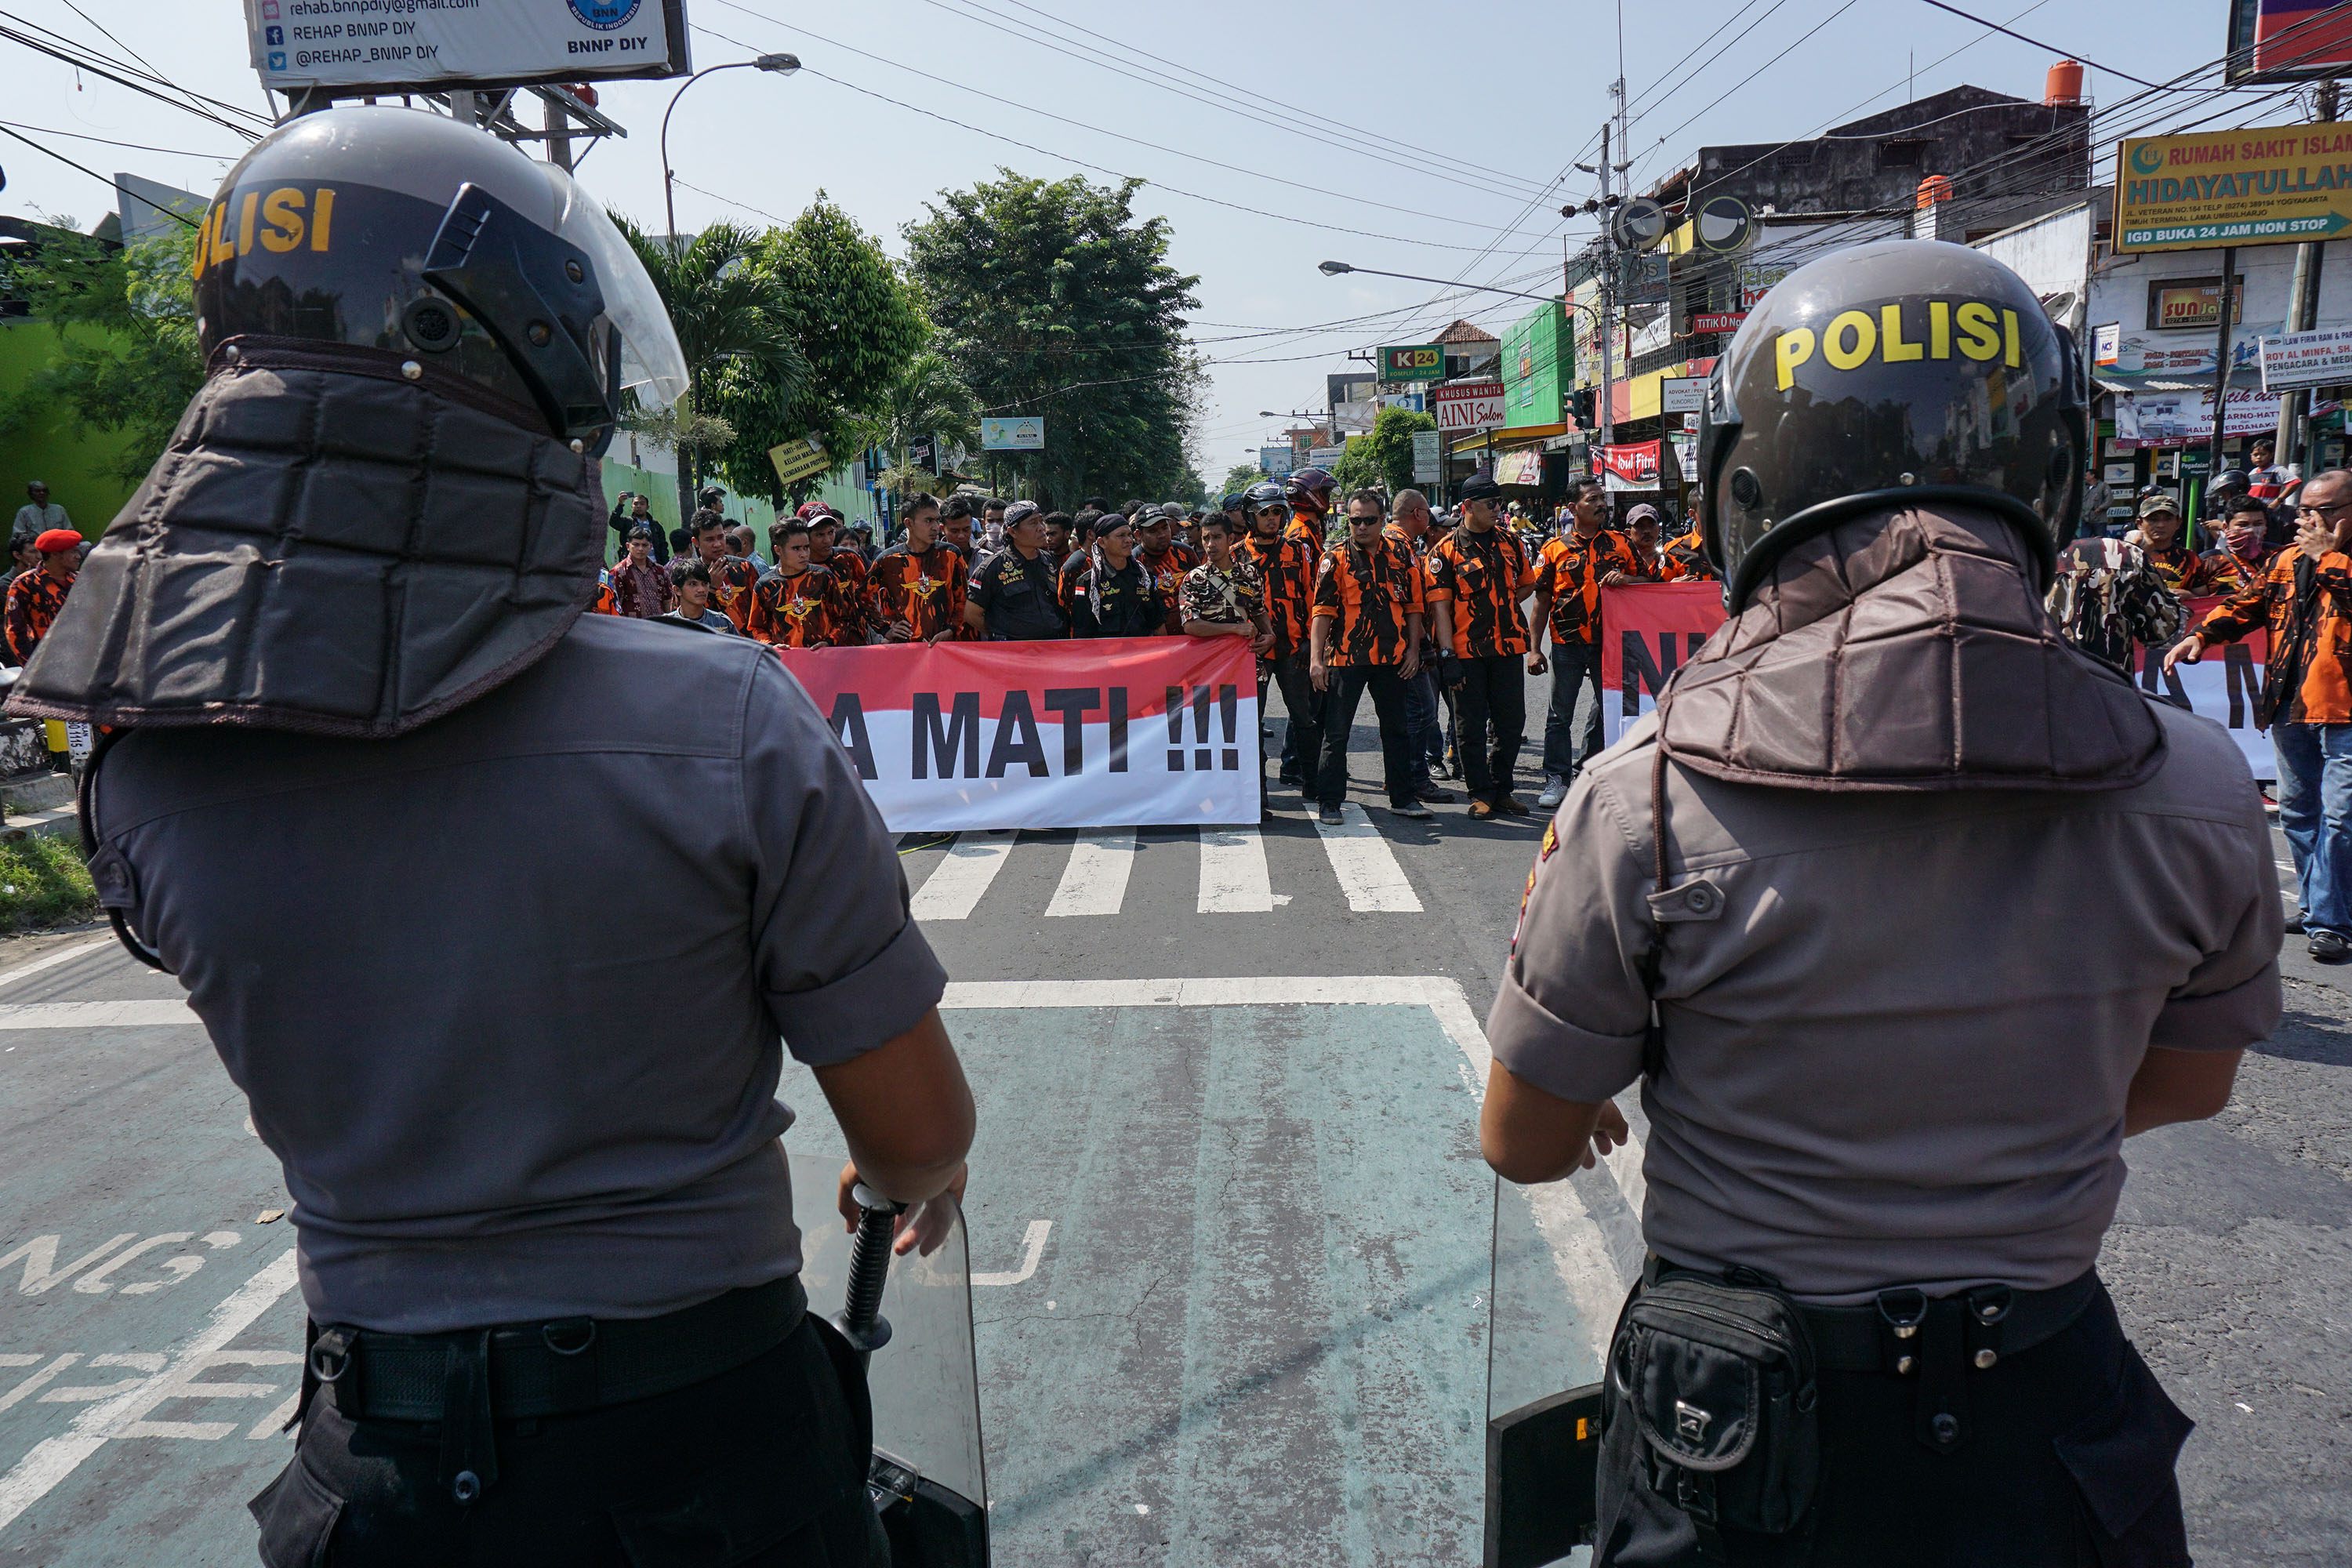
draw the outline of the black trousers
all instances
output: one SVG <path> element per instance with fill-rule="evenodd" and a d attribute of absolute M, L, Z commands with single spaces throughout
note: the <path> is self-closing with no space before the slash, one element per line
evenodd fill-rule
<path fill-rule="evenodd" d="M 1601 650 L 1597 643 L 1553 644 L 1550 654 L 1551 689 L 1545 731 L 1543 766 L 1546 773 L 1569 782 L 1603 748 L 1603 724 Z"/>
<path fill-rule="evenodd" d="M 782 1342 L 744 1365 L 673 1393 L 570 1415 L 496 1424 L 499 1478 L 472 1505 L 457 1505 L 444 1479 L 438 1424 L 348 1419 L 324 1396 L 311 1401 L 293 1461 L 251 1507 L 261 1526 L 260 1560 L 270 1568 L 413 1568 L 415 1564 L 577 1568 L 742 1564 L 763 1568 L 887 1568 L 889 1553 L 864 1486 L 873 1436 L 861 1373 L 840 1336 L 806 1318 Z"/>
<path fill-rule="evenodd" d="M 1723 1531 L 1723 1557 L 1703 1557 L 1691 1522 L 1649 1486 L 1640 1437 L 1610 1385 L 1604 1405 L 1596 1568 L 1832 1568 L 1888 1563 L 1920 1568 L 2187 1568 L 2189 1561 L 2174 1460 L 2192 1425 L 2174 1405 L 2125 1335 L 2103 1288 L 2079 1319 L 2055 1337 L 1986 1369 L 1965 1372 L 1969 1436 L 1949 1454 L 1938 1453 L 1916 1436 L 1918 1378 L 1881 1372 L 1819 1373 L 1820 1472 L 1812 1504 L 1795 1531 L 1778 1536 Z"/>
<path fill-rule="evenodd" d="M 1287 737 L 1280 771 L 1286 775 L 1295 768 L 1297 776 L 1310 790 L 1315 784 L 1322 753 L 1323 731 L 1320 721 L 1324 696 L 1315 691 L 1307 672 L 1308 655 L 1301 649 L 1279 659 L 1261 660 L 1258 666 L 1258 691 L 1261 713 L 1270 682 L 1282 695 L 1288 720 Z"/>
<path fill-rule="evenodd" d="M 1364 693 L 1370 691 L 1377 718 L 1384 764 L 1384 784 L 1391 805 L 1414 804 L 1414 781 L 1405 710 L 1406 686 L 1392 665 L 1330 667 L 1321 717 L 1323 753 L 1318 783 L 1318 803 L 1327 809 L 1337 809 L 1345 799 L 1348 779 L 1348 748 L 1355 714 Z"/>
<path fill-rule="evenodd" d="M 1459 717 L 1461 764 L 1467 790 L 1474 798 L 1498 801 L 1512 791 L 1517 757 L 1525 737 L 1526 711 L 1524 655 L 1497 655 L 1460 660 L 1463 680 L 1455 691 Z"/>

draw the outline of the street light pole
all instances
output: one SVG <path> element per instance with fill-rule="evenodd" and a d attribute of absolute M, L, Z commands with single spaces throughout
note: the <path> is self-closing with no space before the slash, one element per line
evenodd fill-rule
<path fill-rule="evenodd" d="M 724 62 L 695 72 L 675 91 L 663 117 L 659 138 L 659 154 L 663 168 L 667 228 L 671 244 L 675 247 L 677 234 L 674 197 L 674 173 L 667 156 L 667 139 L 670 118 L 685 91 L 704 77 L 730 68 L 749 68 L 786 77 L 798 71 L 801 63 L 796 56 L 789 53 L 761 54 L 754 59 Z"/>

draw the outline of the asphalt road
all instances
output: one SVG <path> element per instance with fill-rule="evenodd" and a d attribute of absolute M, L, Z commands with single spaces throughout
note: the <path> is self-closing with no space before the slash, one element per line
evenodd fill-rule
<path fill-rule="evenodd" d="M 1487 1008 L 1539 829 L 1530 823 L 1471 824 L 1455 804 L 1425 825 L 1384 811 L 1372 734 L 1358 731 L 1350 824 L 1323 830 L 1288 797 L 1263 829 L 909 837 L 901 858 L 929 934 L 957 979 L 948 1014 L 982 1103 L 968 1209 L 980 1386 L 999 1563 L 1010 1564 L 1475 1563 L 1489 1358 L 1510 1399 L 1585 1376 L 1638 1252 L 1639 1165 L 1627 1155 L 1559 1187 L 1504 1196 L 1501 1229 L 1516 1259 L 1505 1294 L 1536 1306 L 1489 1327 L 1495 1194 L 1474 1145 Z M 277 1172 L 176 990 L 89 931 L 0 946 L 0 1563 L 247 1563 L 254 1557 L 244 1502 L 284 1463 L 301 1321 Z M 2129 1329 L 2197 1427 L 2181 1466 L 2200 1563 L 2341 1564 L 2352 1542 L 2352 990 L 2289 942 L 2288 1025 L 2249 1059 L 2223 1117 L 2141 1137 L 2104 1265 Z M 803 1115 L 789 1142 L 814 1160 L 839 1145 L 808 1077 L 791 1069 L 782 1093 Z"/>

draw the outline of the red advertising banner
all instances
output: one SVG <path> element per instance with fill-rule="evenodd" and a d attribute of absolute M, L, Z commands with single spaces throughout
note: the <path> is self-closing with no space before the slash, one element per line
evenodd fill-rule
<path fill-rule="evenodd" d="M 1257 823 L 1260 772 L 1255 658 L 1244 638 L 1149 637 L 1133 639 L 905 645 L 777 650 L 832 726 L 892 831 Z"/>
<path fill-rule="evenodd" d="M 1662 468 L 1662 440 L 1595 447 L 1601 475 L 1609 491 L 1652 491 L 1660 489 Z"/>
<path fill-rule="evenodd" d="M 1720 584 L 1707 583 L 1604 587 L 1601 592 L 1603 725 L 1605 742 L 1613 745 L 1639 717 L 1654 709 L 1658 692 L 1725 620 Z M 2258 780 L 2277 775 L 2269 736 L 2254 727 L 2252 713 L 2263 679 L 2267 637 L 2258 631 L 2229 646 L 2210 650 L 2201 663 L 2179 665 L 2168 677 L 2161 670 L 2162 649 L 2138 649 L 2133 675 L 2146 694 L 2210 719 L 2229 731 Z M 2213 597 L 2187 600 L 2183 628 L 2194 627 L 2220 601 Z"/>

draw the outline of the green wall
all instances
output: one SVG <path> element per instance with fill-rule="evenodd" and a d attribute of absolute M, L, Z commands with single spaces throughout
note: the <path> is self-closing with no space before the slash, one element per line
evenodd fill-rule
<path fill-rule="evenodd" d="M 74 434 L 62 414 L 29 419 L 24 426 L 0 435 L 0 528 L 26 500 L 24 487 L 35 478 L 48 483 L 51 500 L 64 506 L 74 522 L 88 538 L 99 537 L 135 490 L 137 485 L 105 476 L 101 468 L 128 449 L 128 437 L 100 434 L 85 437 Z M 56 355 L 57 336 L 48 324 L 22 318 L 0 319 L 0 397 L 12 397 Z"/>
<path fill-rule="evenodd" d="M 1500 365 L 1506 386 L 1506 428 L 1559 424 L 1563 416 L 1562 391 L 1573 379 L 1573 346 L 1567 330 L 1565 306 L 1556 303 L 1540 307 L 1511 327 L 1504 339 Z"/>

